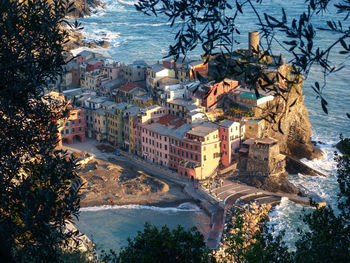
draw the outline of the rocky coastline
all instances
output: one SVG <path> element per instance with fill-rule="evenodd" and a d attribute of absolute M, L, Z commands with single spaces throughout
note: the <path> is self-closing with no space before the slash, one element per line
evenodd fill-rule
<path fill-rule="evenodd" d="M 65 45 L 66 50 L 71 50 L 83 47 L 95 49 L 98 48 L 106 48 L 110 47 L 110 43 L 107 38 L 103 37 L 100 40 L 88 41 L 84 39 L 81 30 L 76 30 L 66 27 L 65 30 L 67 30 L 68 36 L 68 41 Z M 67 18 L 70 19 L 82 18 L 90 15 L 96 11 L 93 10 L 99 7 L 106 8 L 106 5 L 102 1 L 98 0 L 76 0 L 72 2 L 73 4 L 73 11 L 67 13 Z"/>

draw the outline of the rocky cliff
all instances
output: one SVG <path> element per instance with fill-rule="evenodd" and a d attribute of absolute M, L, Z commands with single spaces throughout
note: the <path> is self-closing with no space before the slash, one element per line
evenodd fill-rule
<path fill-rule="evenodd" d="M 99 6 L 104 6 L 104 4 L 99 0 L 74 0 L 72 1 L 74 9 L 72 12 L 68 13 L 68 16 L 73 17 L 84 17 L 90 15 L 93 9 Z"/>
<path fill-rule="evenodd" d="M 295 85 L 286 97 L 286 101 L 282 97 L 278 97 L 273 103 L 269 103 L 261 109 L 258 109 L 255 117 L 262 117 L 268 119 L 265 122 L 265 127 L 263 131 L 263 137 L 273 137 L 279 141 L 280 149 L 281 153 L 295 157 L 299 159 L 303 158 L 312 159 L 322 157 L 322 151 L 316 147 L 311 141 L 311 130 L 312 126 L 308 117 L 308 111 L 304 102 L 304 97 L 302 94 L 302 89 L 300 85 Z M 275 113 L 274 120 L 268 117 L 269 113 Z"/>

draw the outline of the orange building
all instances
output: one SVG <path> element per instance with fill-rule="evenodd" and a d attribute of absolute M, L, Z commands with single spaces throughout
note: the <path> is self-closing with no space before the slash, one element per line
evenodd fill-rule
<path fill-rule="evenodd" d="M 211 108 L 213 106 L 221 99 L 223 95 L 238 87 L 239 84 L 238 81 L 233 80 L 229 79 L 226 79 L 218 83 L 212 84 L 211 83 L 207 84 L 205 88 L 206 90 L 202 100 L 202 105 L 207 108 Z"/>
<path fill-rule="evenodd" d="M 84 142 L 86 141 L 85 132 L 85 120 L 84 109 L 72 108 L 69 112 L 69 116 L 65 119 L 59 121 L 58 125 L 59 135 L 58 133 L 59 141 L 58 143 L 59 147 L 63 143 L 71 144 L 77 141 Z"/>

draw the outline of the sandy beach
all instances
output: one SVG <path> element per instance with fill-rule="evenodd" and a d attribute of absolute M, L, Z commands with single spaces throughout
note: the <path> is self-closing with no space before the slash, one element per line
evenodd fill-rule
<path fill-rule="evenodd" d="M 124 161 L 119 161 L 116 163 L 107 162 L 97 159 L 93 159 L 80 170 L 79 174 L 83 181 L 83 186 L 81 189 L 81 207 L 87 207 L 105 205 L 125 205 L 129 204 L 150 205 L 164 207 L 173 207 L 185 202 L 194 202 L 188 195 L 184 193 L 182 187 L 169 181 L 161 180 L 154 176 L 137 167 L 133 166 L 129 163 Z"/>

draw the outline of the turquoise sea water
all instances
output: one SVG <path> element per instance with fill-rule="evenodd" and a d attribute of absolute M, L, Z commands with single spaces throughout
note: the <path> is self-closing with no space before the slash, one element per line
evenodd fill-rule
<path fill-rule="evenodd" d="M 325 153 L 323 160 L 303 161 L 327 174 L 328 178 L 310 177 L 303 175 L 291 175 L 289 178 L 291 182 L 301 185 L 325 199 L 329 205 L 334 206 L 338 189 L 335 176 L 334 149 L 333 145 L 339 140 L 339 132 L 350 138 L 350 120 L 346 117 L 345 112 L 350 112 L 350 65 L 336 50 L 330 57 L 335 64 L 343 63 L 347 66 L 342 71 L 330 76 L 323 93 L 329 104 L 329 115 L 324 114 L 321 108 L 320 103 L 310 86 L 315 81 L 322 82 L 323 78 L 322 72 L 317 67 L 313 68 L 304 85 L 304 92 L 306 104 L 309 110 L 309 117 L 313 126 L 312 135 L 313 140 L 320 142 L 319 146 Z M 142 59 L 150 64 L 162 59 L 166 55 L 176 31 L 171 29 L 165 17 L 148 17 L 136 11 L 133 5 L 134 1 L 114 0 L 106 0 L 107 9 L 99 9 L 91 16 L 80 20 L 84 29 L 83 34 L 86 39 L 95 40 L 106 38 L 111 42 L 112 47 L 99 51 L 109 54 L 113 59 L 126 63 Z M 166 223 L 173 226 L 178 223 L 188 227 L 195 225 L 200 226 L 204 233 L 209 219 L 200 211 L 174 212 L 162 212 L 158 210 L 144 210 L 137 208 L 95 211 L 86 211 L 82 212 L 78 225 L 81 230 L 106 246 L 117 247 L 122 245 L 128 234 L 133 235 L 142 228 L 143 222 L 150 221 L 158 225 Z M 304 207 L 295 204 L 286 200 L 281 203 L 271 214 L 271 224 L 278 230 L 285 229 L 287 233 L 287 240 L 292 244 L 296 237 L 296 228 Z M 259 12 L 267 12 L 278 17 L 281 17 L 281 7 L 285 7 L 287 14 L 291 17 L 295 17 L 306 8 L 303 0 L 290 1 L 278 0 L 265 0 L 259 9 Z M 251 12 L 247 11 L 238 21 L 241 33 L 237 38 L 240 43 L 236 48 L 245 48 L 247 44 L 247 37 L 248 31 L 256 29 L 256 20 Z M 318 31 L 316 43 L 322 46 L 332 43 L 332 35 L 323 31 Z M 323 16 L 314 21 L 316 27 L 333 17 Z M 198 58 L 201 53 L 201 49 L 195 49 L 190 55 Z M 288 58 L 281 47 L 276 45 L 274 49 L 276 54 L 283 53 Z"/>
<path fill-rule="evenodd" d="M 76 223 L 80 231 L 88 235 L 97 246 L 97 251 L 113 249 L 118 250 L 123 246 L 127 245 L 127 238 L 136 236 L 138 231 L 142 231 L 145 222 L 149 222 L 158 227 L 166 225 L 171 229 L 175 228 L 179 224 L 188 230 L 195 225 L 204 235 L 208 233 L 210 220 L 207 215 L 194 204 L 189 203 L 185 203 L 177 207 L 167 208 L 149 207 L 134 205 L 107 207 L 83 208 L 80 215 L 79 219 Z"/>

